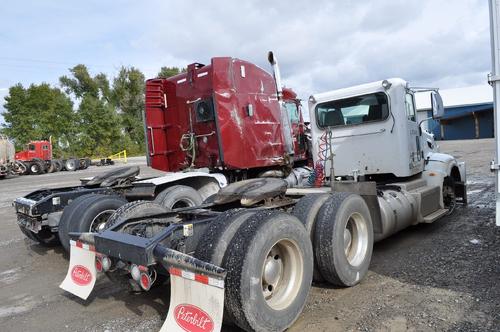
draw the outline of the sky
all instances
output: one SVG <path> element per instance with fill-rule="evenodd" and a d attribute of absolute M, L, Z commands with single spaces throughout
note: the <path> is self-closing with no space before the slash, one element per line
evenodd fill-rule
<path fill-rule="evenodd" d="M 94 74 L 102 72 L 113 78 L 121 65 L 138 67 L 148 77 L 154 77 L 161 66 L 185 66 L 191 62 L 210 63 L 210 58 L 216 56 L 231 56 L 250 61 L 270 71 L 267 61 L 267 51 L 273 50 L 279 61 L 283 83 L 292 88 L 305 100 L 311 94 L 393 77 L 401 77 L 416 86 L 451 88 L 484 84 L 491 65 L 489 30 L 488 1 L 482 0 L 424 0 L 302 1 L 296 0 L 278 1 L 233 1 L 227 0 L 195 1 L 185 0 L 115 1 L 31 0 L 17 1 L 3 0 L 0 11 L 0 112 L 9 87 L 18 83 L 28 86 L 32 83 L 46 82 L 57 86 L 59 77 L 68 73 L 68 69 L 79 63 L 86 64 Z"/>

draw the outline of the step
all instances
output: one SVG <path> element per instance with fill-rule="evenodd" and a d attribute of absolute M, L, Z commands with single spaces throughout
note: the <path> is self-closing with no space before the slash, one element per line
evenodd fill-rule
<path fill-rule="evenodd" d="M 442 217 L 448 213 L 450 211 L 447 209 L 439 209 L 429 214 L 423 218 L 424 222 L 427 223 L 431 223 Z"/>

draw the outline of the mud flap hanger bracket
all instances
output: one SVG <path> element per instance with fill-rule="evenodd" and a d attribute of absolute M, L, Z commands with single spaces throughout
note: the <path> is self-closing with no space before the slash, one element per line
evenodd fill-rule
<path fill-rule="evenodd" d="M 199 273 L 211 277 L 224 280 L 226 275 L 226 270 L 213 264 L 203 261 L 191 256 L 166 247 L 158 243 L 153 252 L 154 255 L 162 265 L 164 265 L 167 269 L 171 267 L 188 270 L 194 273 Z"/>

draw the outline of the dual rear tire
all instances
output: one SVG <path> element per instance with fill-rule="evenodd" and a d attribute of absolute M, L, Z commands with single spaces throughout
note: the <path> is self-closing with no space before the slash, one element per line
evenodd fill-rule
<path fill-rule="evenodd" d="M 233 210 L 223 213 L 210 225 L 201 238 L 195 253 L 196 257 L 220 266 L 226 269 L 225 302 L 224 322 L 236 325 L 246 331 L 283 331 L 297 319 L 305 304 L 312 280 L 313 256 L 312 248 L 308 233 L 297 218 L 289 214 L 277 211 Z"/>
<path fill-rule="evenodd" d="M 137 217 L 146 212 L 153 213 L 159 213 L 176 208 L 196 206 L 202 204 L 202 199 L 199 193 L 192 188 L 180 185 L 176 185 L 168 188 L 160 193 L 154 202 L 140 201 L 129 203 L 126 210 L 122 209 L 119 213 L 113 213 L 128 202 L 125 199 L 117 195 L 91 194 L 81 196 L 77 198 L 67 206 L 64 210 L 59 223 L 58 232 L 60 241 L 66 251 L 69 251 L 70 232 L 98 232 L 116 222 L 118 217 L 123 217 L 124 215 Z M 110 223 L 106 224 L 111 216 Z"/>
<path fill-rule="evenodd" d="M 374 239 L 372 222 L 370 212 L 367 205 L 362 197 L 353 193 L 335 193 L 331 195 L 314 194 L 304 196 L 296 205 L 293 212 L 304 224 L 309 231 L 315 254 L 315 281 L 326 281 L 335 285 L 343 287 L 353 286 L 360 282 L 367 273 L 370 264 L 373 248 Z"/>
<path fill-rule="evenodd" d="M 80 163 L 78 159 L 75 159 L 71 158 L 73 159 L 68 159 L 64 161 L 63 166 L 64 170 L 69 171 L 75 171 L 79 169 L 80 165 Z"/>
<path fill-rule="evenodd" d="M 69 252 L 70 246 L 70 238 L 69 233 L 74 232 L 98 232 L 104 229 L 109 217 L 119 208 L 127 203 L 125 199 L 119 196 L 114 195 L 94 194 L 89 194 L 78 197 L 65 208 L 61 217 L 58 228 L 59 239 L 65 250 Z"/>
<path fill-rule="evenodd" d="M 154 202 L 167 209 L 172 210 L 180 208 L 192 207 L 201 205 L 204 201 L 198 191 L 191 187 L 183 185 L 175 185 L 165 189 L 158 194 L 154 201 Z"/>

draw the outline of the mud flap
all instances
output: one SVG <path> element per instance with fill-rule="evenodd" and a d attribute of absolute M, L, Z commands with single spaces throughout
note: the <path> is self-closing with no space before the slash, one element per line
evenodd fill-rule
<path fill-rule="evenodd" d="M 161 328 L 160 332 L 217 332 L 221 330 L 224 304 L 224 278 L 211 277 L 201 274 L 194 273 L 180 268 L 170 267 L 169 271 L 171 278 L 171 296 L 169 310 L 166 320 Z"/>
<path fill-rule="evenodd" d="M 95 263 L 96 252 L 93 246 L 77 241 L 70 240 L 70 263 L 67 275 L 63 282 L 61 283 L 60 288 L 77 296 L 85 300 L 88 298 L 94 287 L 96 280 L 97 273 Z"/>

